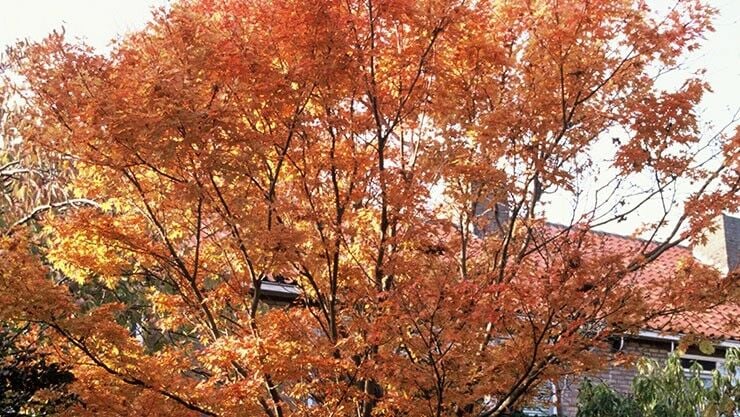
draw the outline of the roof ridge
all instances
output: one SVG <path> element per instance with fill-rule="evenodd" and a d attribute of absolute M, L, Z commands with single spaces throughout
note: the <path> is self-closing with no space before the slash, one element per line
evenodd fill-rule
<path fill-rule="evenodd" d="M 596 229 L 589 228 L 588 231 L 595 234 L 611 236 L 628 240 L 644 242 L 659 244 L 660 242 L 654 239 L 650 240 L 643 238 L 627 235 L 620 234 Z M 559 223 L 553 222 L 545 222 L 545 225 L 557 227 L 562 228 L 573 228 L 579 225 L 577 224 L 567 225 Z M 689 246 L 684 244 L 680 244 L 675 246 L 686 249 L 689 249 Z"/>

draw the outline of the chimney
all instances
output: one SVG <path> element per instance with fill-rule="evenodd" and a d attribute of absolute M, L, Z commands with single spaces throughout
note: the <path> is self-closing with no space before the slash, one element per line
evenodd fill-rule
<path fill-rule="evenodd" d="M 503 202 L 499 202 L 493 203 L 492 198 L 488 197 L 484 197 L 482 201 L 473 205 L 476 218 L 473 231 L 475 235 L 480 237 L 502 231 L 508 227 L 508 223 L 510 219 L 510 211 L 507 203 Z"/>
<path fill-rule="evenodd" d="M 704 245 L 696 246 L 693 251 L 693 255 L 701 262 L 716 268 L 725 275 L 739 267 L 740 261 L 740 218 L 723 214 L 715 220 L 717 228 L 714 232 L 709 234 L 707 241 Z"/>

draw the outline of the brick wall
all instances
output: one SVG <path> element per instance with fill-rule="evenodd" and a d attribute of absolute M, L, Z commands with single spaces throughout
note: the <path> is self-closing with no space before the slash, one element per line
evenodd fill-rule
<path fill-rule="evenodd" d="M 605 383 L 621 393 L 626 393 L 630 391 L 631 383 L 636 374 L 636 370 L 631 366 L 613 366 L 604 371 L 589 375 L 586 375 L 592 382 L 597 383 L 601 382 Z M 633 339 L 625 339 L 624 345 L 621 350 L 626 354 L 642 356 L 658 360 L 663 360 L 667 357 L 671 350 L 671 343 L 662 341 L 639 340 Z M 577 402 L 578 388 L 583 380 L 584 376 L 566 378 L 566 379 L 560 382 L 561 410 L 563 416 L 574 417 L 577 410 L 576 406 Z"/>

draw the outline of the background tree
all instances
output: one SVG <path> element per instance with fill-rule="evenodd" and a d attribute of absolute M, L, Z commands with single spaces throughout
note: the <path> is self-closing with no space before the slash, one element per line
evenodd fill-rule
<path fill-rule="evenodd" d="M 712 10 L 700 1 L 680 2 L 665 16 L 656 15 L 644 2 L 626 0 L 501 2 L 375 0 L 355 1 L 202 1 L 182 1 L 156 14 L 147 29 L 130 35 L 105 56 L 54 33 L 38 44 L 22 44 L 9 52 L 10 73 L 23 77 L 16 90 L 32 111 L 32 121 L 20 132 L 25 141 L 67 157 L 75 172 L 71 193 L 97 201 L 100 206 L 44 216 L 51 243 L 45 256 L 65 281 L 48 280 L 49 271 L 29 248 L 29 236 L 19 231 L 0 240 L 2 318 L 45 324 L 53 358 L 73 368 L 75 393 L 84 403 L 69 410 L 70 415 L 209 415 L 501 416 L 531 396 L 539 382 L 605 365 L 594 349 L 609 335 L 637 329 L 655 318 L 722 302 L 734 282 L 677 254 L 676 245 L 697 242 L 718 212 L 738 209 L 740 134 L 702 137 L 695 108 L 707 87 L 698 74 L 672 90 L 660 89 L 656 81 L 709 31 Z M 592 232 L 592 228 L 618 221 L 655 199 L 662 203 L 661 219 L 644 227 L 649 239 L 615 247 L 612 238 Z M 543 222 L 544 195 L 560 189 L 582 204 L 586 193 L 592 208 L 576 210 L 572 224 L 557 228 Z M 299 307 L 260 312 L 263 284 L 276 279 L 291 280 L 303 290 Z M 79 298 L 79 288 L 90 284 L 115 294 L 123 285 L 132 296 L 95 304 Z M 653 274 L 660 256 L 675 264 L 675 274 Z M 510 216 L 491 216 L 498 202 L 510 207 Z M 647 287 L 641 274 L 658 276 Z M 159 342 L 145 340 L 144 329 Z"/>
<path fill-rule="evenodd" d="M 23 112 L 18 102 L 14 101 L 5 84 L 0 84 L 0 234 L 4 237 L 30 223 L 47 210 L 60 209 L 81 203 L 76 200 L 68 198 L 64 190 L 64 183 L 70 170 L 65 168 L 64 160 L 47 152 L 41 152 L 23 141 L 18 132 L 20 127 L 29 120 L 23 120 Z M 0 415 L 9 417 L 53 415 L 67 407 L 76 399 L 66 391 L 66 386 L 74 379 L 65 365 L 50 360 L 49 355 L 43 352 L 44 337 L 39 337 L 39 329 L 35 323 L 13 321 L 4 316 L 0 324 Z M 39 240 L 33 247 L 37 253 Z"/>
<path fill-rule="evenodd" d="M 36 347 L 37 341 L 33 337 L 29 337 L 29 327 L 14 329 L 10 328 L 4 323 L 0 335 L 0 395 L 0 415 L 7 417 L 14 417 L 31 416 L 38 417 L 54 415 L 69 406 L 76 399 L 66 391 L 66 387 L 73 379 L 73 375 L 61 365 L 57 363 L 49 363 L 45 355 L 39 354 Z"/>
<path fill-rule="evenodd" d="M 2 192 L 0 202 L 0 230 L 5 234 L 11 234 L 16 229 L 31 222 L 47 210 L 63 210 L 70 207 L 92 205 L 94 201 L 73 197 L 66 186 L 73 169 L 68 157 L 38 148 L 21 137 L 20 132 L 31 122 L 23 108 L 22 99 L 12 94 L 6 80 L 0 82 L 0 191 Z"/>

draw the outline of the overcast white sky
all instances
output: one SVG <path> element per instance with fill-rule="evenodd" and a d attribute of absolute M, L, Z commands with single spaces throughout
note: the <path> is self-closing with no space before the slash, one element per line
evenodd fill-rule
<path fill-rule="evenodd" d="M 64 26 L 69 39 L 80 38 L 96 48 L 106 48 L 110 41 L 120 35 L 143 27 L 150 15 L 152 9 L 169 4 L 171 0 L 0 0 L 0 51 L 20 38 L 40 39 L 54 29 Z M 703 67 L 707 70 L 707 78 L 715 92 L 706 96 L 702 104 L 704 120 L 719 126 L 726 124 L 740 105 L 740 0 L 706 0 L 721 11 L 715 23 L 716 32 L 708 34 L 703 48 L 690 57 L 686 63 L 687 70 L 692 71 Z M 567 204 L 554 202 L 547 215 L 554 221 L 567 223 L 571 210 Z M 637 225 L 637 219 L 631 219 L 630 224 L 621 223 L 617 232 L 626 233 Z M 673 0 L 651 0 L 656 4 L 667 4 Z"/>
<path fill-rule="evenodd" d="M 64 26 L 69 36 L 82 38 L 95 47 L 103 48 L 116 36 L 142 27 L 150 16 L 151 9 L 168 4 L 171 0 L 0 0 L 0 47 L 4 50 L 6 46 L 21 38 L 39 39 L 52 30 Z M 720 10 L 720 15 L 715 24 L 717 31 L 709 34 L 704 48 L 693 57 L 689 64 L 697 67 L 704 66 L 708 71 L 708 79 L 715 88 L 715 93 L 706 99 L 706 105 L 713 113 L 717 112 L 717 121 L 722 119 L 720 112 L 727 113 L 739 104 L 740 92 L 740 0 L 707 0 Z M 652 0 L 657 3 L 667 3 L 669 0 Z"/>
<path fill-rule="evenodd" d="M 69 35 L 81 37 L 96 47 L 104 47 L 117 35 L 142 27 L 150 16 L 152 8 L 168 4 L 168 0 L 0 0 L 0 45 L 5 46 L 20 38 L 40 39 L 54 29 L 58 29 L 63 25 Z"/>

